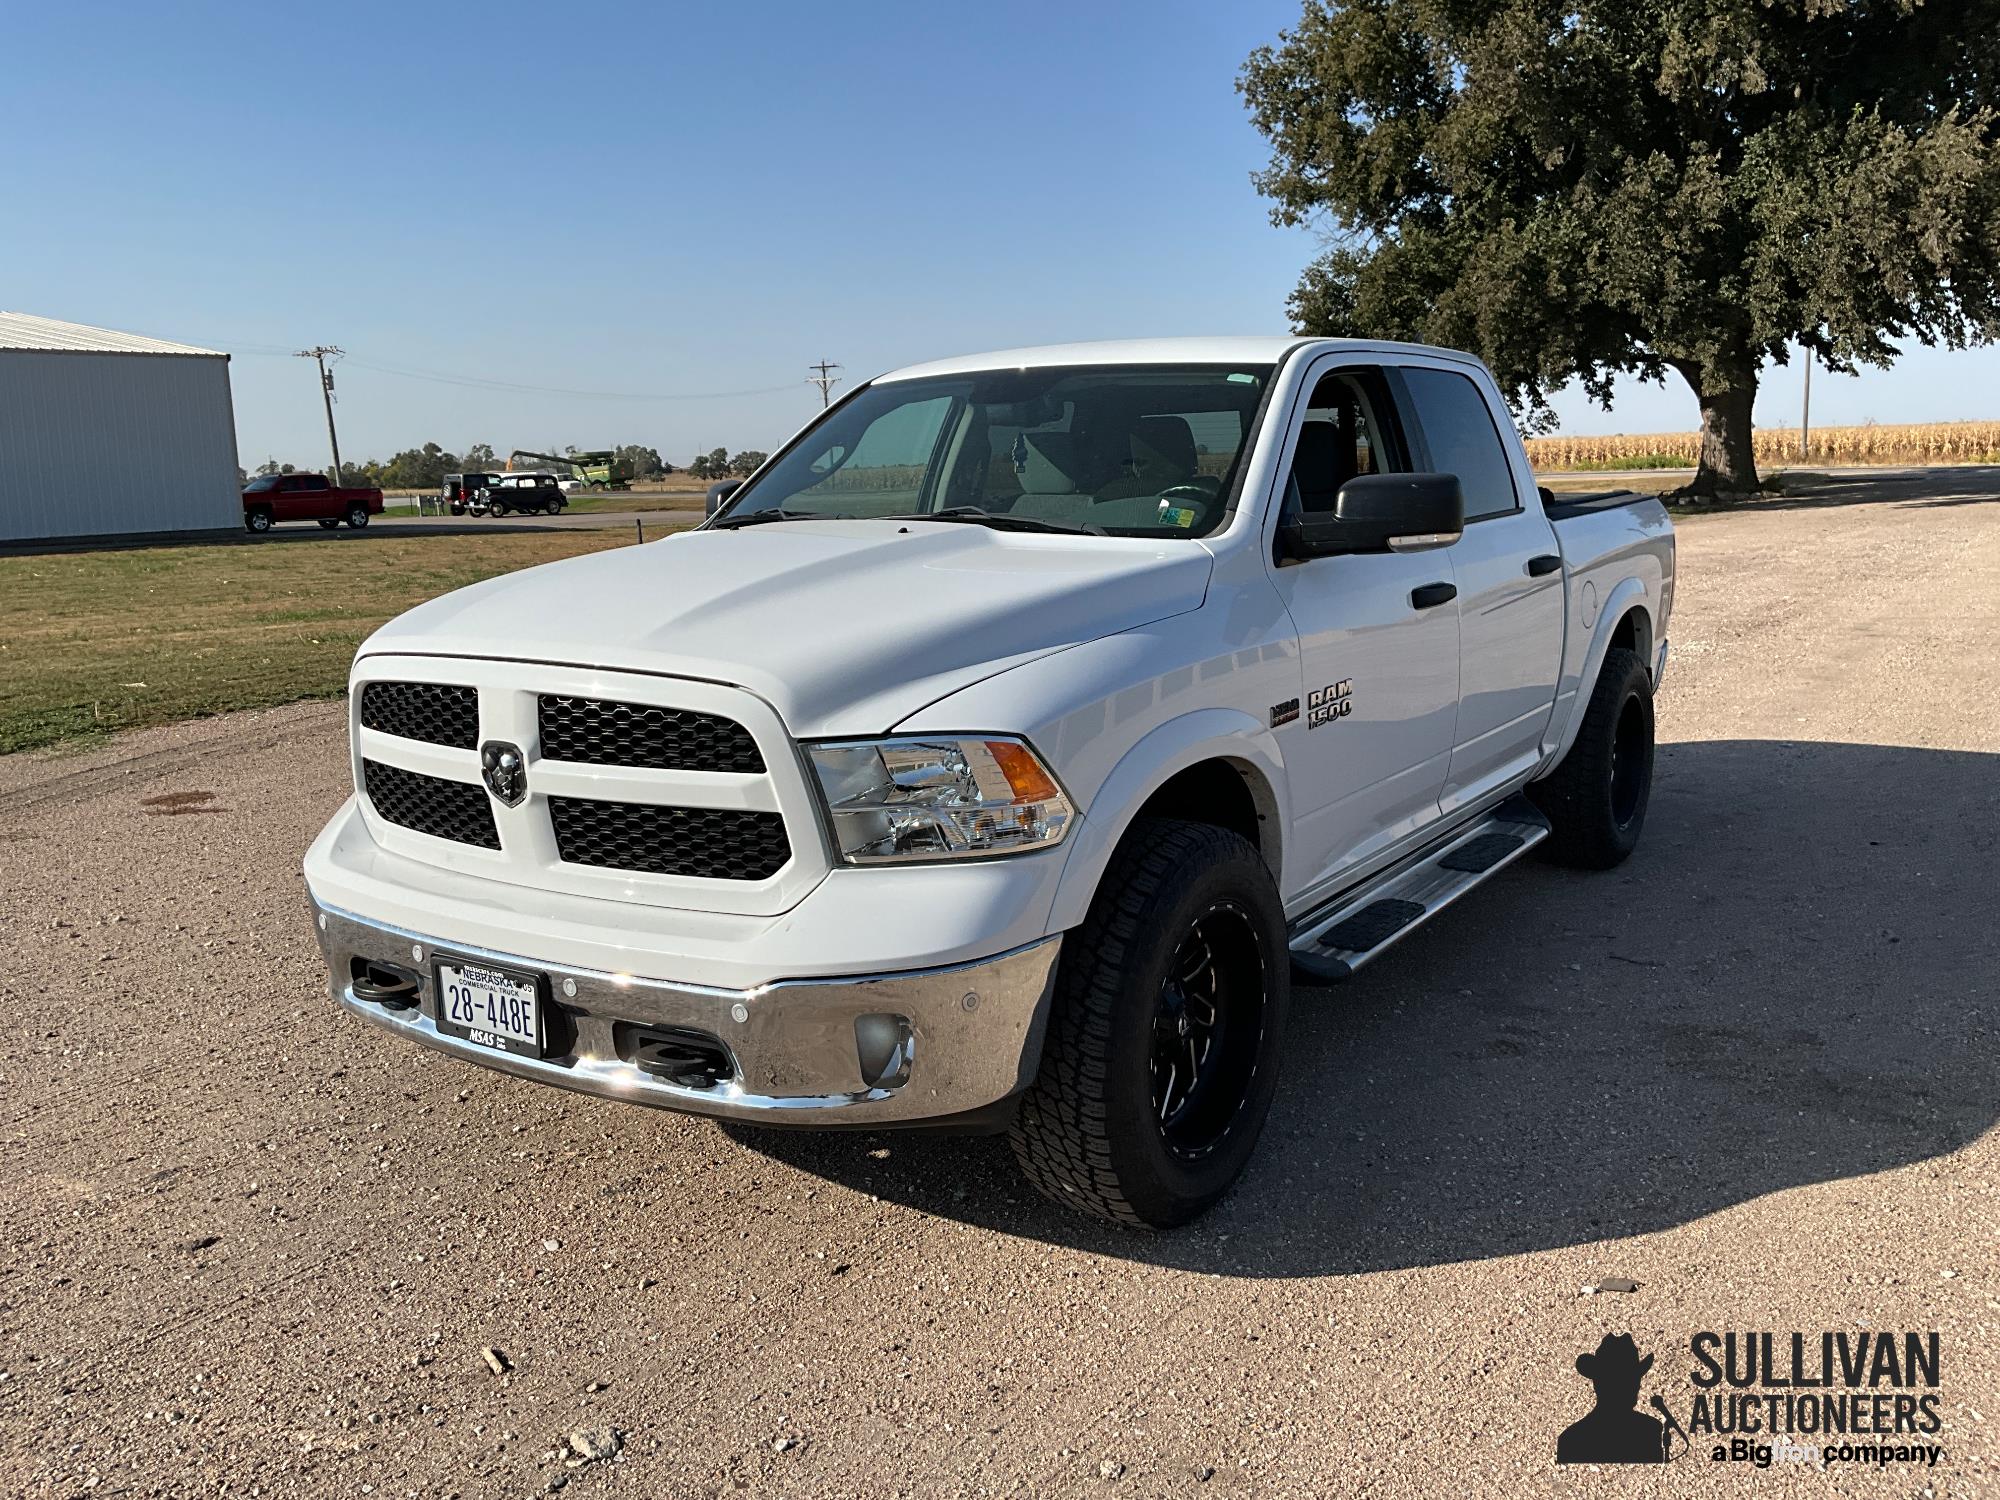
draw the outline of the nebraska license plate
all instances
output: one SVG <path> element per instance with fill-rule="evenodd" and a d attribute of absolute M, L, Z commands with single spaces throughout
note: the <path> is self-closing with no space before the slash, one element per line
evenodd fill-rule
<path fill-rule="evenodd" d="M 537 975 L 458 961 L 438 961 L 435 969 L 439 1030 L 491 1049 L 535 1057 L 542 1056 L 541 978 Z"/>

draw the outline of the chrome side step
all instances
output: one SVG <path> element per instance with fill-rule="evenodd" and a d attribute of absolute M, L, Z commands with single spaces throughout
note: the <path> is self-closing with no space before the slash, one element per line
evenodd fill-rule
<path fill-rule="evenodd" d="M 1343 980 L 1463 895 L 1528 852 L 1551 833 L 1546 817 L 1524 797 L 1516 797 L 1441 843 L 1301 920 L 1289 941 L 1295 982 L 1321 986 Z"/>

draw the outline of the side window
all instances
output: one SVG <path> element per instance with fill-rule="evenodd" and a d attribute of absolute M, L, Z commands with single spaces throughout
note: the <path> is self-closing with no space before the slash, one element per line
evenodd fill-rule
<path fill-rule="evenodd" d="M 1345 370 L 1325 376 L 1315 387 L 1296 442 L 1286 494 L 1286 507 L 1309 514 L 1331 512 L 1341 486 L 1356 476 L 1403 470 L 1395 433 L 1387 424 L 1392 407 L 1378 371 Z"/>
<path fill-rule="evenodd" d="M 1435 472 L 1457 474 L 1464 492 L 1467 523 L 1517 511 L 1520 506 L 1508 453 L 1482 392 L 1471 379 L 1455 372 L 1422 368 L 1405 368 L 1401 372 Z"/>
<path fill-rule="evenodd" d="M 330 481 L 323 476 L 309 476 L 302 483 L 302 489 L 313 492 L 322 492 L 331 488 Z"/>

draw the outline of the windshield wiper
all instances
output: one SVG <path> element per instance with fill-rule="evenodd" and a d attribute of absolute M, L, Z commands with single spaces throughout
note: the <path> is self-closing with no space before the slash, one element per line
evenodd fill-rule
<path fill-rule="evenodd" d="M 991 512 L 977 506 L 960 505 L 933 512 L 891 516 L 882 519 L 902 521 L 934 521 L 957 522 L 985 525 L 993 529 L 1107 536 L 1103 528 L 1090 524 L 1072 525 L 1004 512 Z"/>
<path fill-rule="evenodd" d="M 708 529 L 738 529 L 747 526 L 784 521 L 811 520 L 854 519 L 853 515 L 845 513 L 801 512 L 774 508 L 721 517 L 708 523 Z"/>

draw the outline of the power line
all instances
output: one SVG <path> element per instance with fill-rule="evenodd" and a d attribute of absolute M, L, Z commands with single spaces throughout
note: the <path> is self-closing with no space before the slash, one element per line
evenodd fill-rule
<path fill-rule="evenodd" d="M 644 402 L 661 401 L 693 401 L 734 398 L 775 393 L 795 389 L 790 384 L 738 390 L 667 393 L 622 392 L 553 387 L 409 367 L 385 365 L 356 358 L 350 361 L 358 367 L 396 377 L 501 392 L 560 396 L 591 399 Z"/>
<path fill-rule="evenodd" d="M 295 351 L 295 357 L 314 359 L 318 367 L 332 452 L 332 482 L 338 487 L 342 481 L 341 464 L 333 413 L 334 395 L 334 378 L 327 366 L 328 356 L 338 360 L 345 352 L 336 346 L 316 346 L 312 349 Z"/>
<path fill-rule="evenodd" d="M 669 393 L 589 390 L 516 382 L 485 376 L 379 363 L 343 354 L 355 367 L 399 378 L 457 386 L 470 389 L 603 400 L 640 402 L 698 401 L 775 394 L 795 389 L 790 383 L 736 390 Z M 286 357 L 311 351 L 295 351 L 278 346 L 237 339 L 203 339 L 190 341 L 208 347 L 261 356 Z"/>
<path fill-rule="evenodd" d="M 830 387 L 839 381 L 839 377 L 833 376 L 830 372 L 843 368 L 839 364 L 826 362 L 823 358 L 819 363 L 807 367 L 818 373 L 808 377 L 807 383 L 815 385 L 819 388 L 822 395 L 823 409 L 830 403 Z"/>

